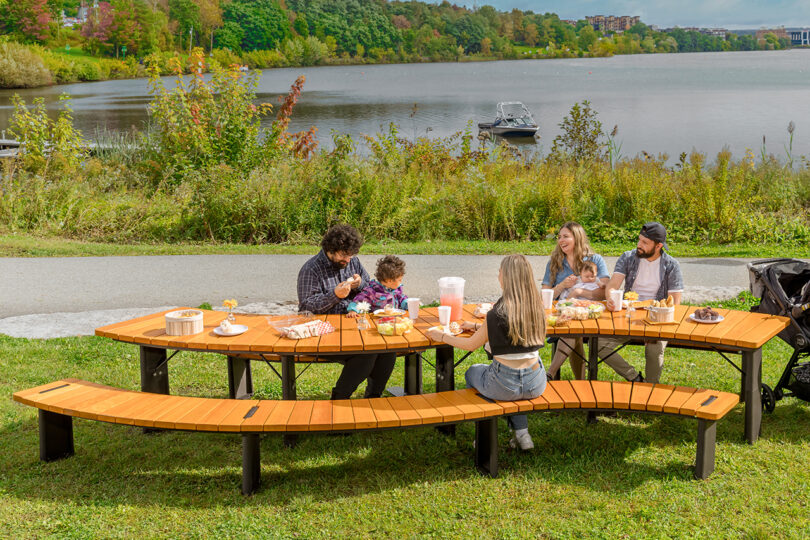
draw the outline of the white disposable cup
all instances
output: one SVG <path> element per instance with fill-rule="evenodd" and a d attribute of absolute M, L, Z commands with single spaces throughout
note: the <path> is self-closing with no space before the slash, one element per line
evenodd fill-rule
<path fill-rule="evenodd" d="M 541 289 L 542 300 L 544 309 L 549 310 L 552 308 L 553 299 L 554 295 L 554 289 Z"/>
<path fill-rule="evenodd" d="M 419 310 L 421 303 L 419 298 L 408 298 L 407 300 L 408 314 L 410 319 L 415 320 L 419 317 Z"/>
<path fill-rule="evenodd" d="M 439 322 L 446 332 L 449 331 L 450 318 L 451 312 L 451 306 L 438 306 L 438 314 Z"/>
<path fill-rule="evenodd" d="M 619 289 L 615 289 L 610 292 L 610 298 L 613 303 L 613 307 L 612 311 L 620 311 L 623 307 L 623 290 Z"/>

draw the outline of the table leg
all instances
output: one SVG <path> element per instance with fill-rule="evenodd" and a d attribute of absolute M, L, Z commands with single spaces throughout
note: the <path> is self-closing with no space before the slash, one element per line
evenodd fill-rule
<path fill-rule="evenodd" d="M 416 353 L 410 353 L 405 355 L 405 364 L 404 390 L 407 395 L 423 394 L 422 363 L 422 359 L 420 355 Z"/>
<path fill-rule="evenodd" d="M 454 348 L 450 347 L 438 347 L 436 350 L 436 392 L 451 391 L 455 389 L 454 370 Z M 456 429 L 456 425 L 439 426 L 437 429 L 446 435 L 455 435 Z"/>
<path fill-rule="evenodd" d="M 590 337 L 588 340 L 588 356 L 587 360 L 588 380 L 598 380 L 598 352 L 599 348 L 598 337 Z M 587 414 L 587 423 L 594 423 L 597 421 L 596 412 L 590 411 Z"/>
<path fill-rule="evenodd" d="M 281 355 L 282 381 L 282 399 L 287 400 L 297 400 L 295 364 L 295 356 Z M 284 445 L 291 448 L 295 446 L 297 441 L 297 435 L 290 435 L 288 434 L 283 436 L 283 441 Z"/>
<path fill-rule="evenodd" d="M 144 346 L 140 346 L 140 361 L 141 391 L 146 392 L 162 394 L 169 394 L 169 382 L 166 350 Z M 148 434 L 162 431 L 162 430 L 151 428 L 142 428 L 143 433 Z"/>
<path fill-rule="evenodd" d="M 745 405 L 745 438 L 749 444 L 753 444 L 758 439 L 760 431 L 762 411 L 761 398 L 761 362 L 762 352 L 760 348 L 752 351 L 743 351 L 742 358 L 744 381 L 743 397 Z"/>
<path fill-rule="evenodd" d="M 229 392 L 229 398 L 234 399 L 251 399 L 253 395 L 253 387 L 250 360 L 248 359 L 236 356 L 227 356 Z"/>

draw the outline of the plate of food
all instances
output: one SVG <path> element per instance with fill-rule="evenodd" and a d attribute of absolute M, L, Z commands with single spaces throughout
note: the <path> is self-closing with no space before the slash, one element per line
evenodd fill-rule
<path fill-rule="evenodd" d="M 464 331 L 461 326 L 458 322 L 451 322 L 449 325 L 449 329 L 448 333 L 455 336 L 460 334 Z M 434 326 L 428 330 L 437 330 L 445 332 L 444 327 L 440 326 Z"/>
<path fill-rule="evenodd" d="M 477 305 L 473 313 L 475 317 L 480 318 L 485 318 L 488 312 L 492 309 L 493 305 L 492 303 L 482 303 Z"/>
<path fill-rule="evenodd" d="M 221 336 L 227 337 L 239 335 L 243 333 L 249 329 L 246 325 L 238 324 L 232 324 L 225 320 L 218 326 L 213 329 L 214 333 Z"/>
<path fill-rule="evenodd" d="M 389 305 L 382 309 L 375 310 L 372 314 L 376 317 L 395 317 L 405 315 L 407 311 L 399 309 L 394 308 Z"/>
<path fill-rule="evenodd" d="M 718 323 L 724 320 L 724 317 L 711 308 L 707 307 L 698 309 L 688 317 L 696 323 L 709 324 L 713 324 Z"/>

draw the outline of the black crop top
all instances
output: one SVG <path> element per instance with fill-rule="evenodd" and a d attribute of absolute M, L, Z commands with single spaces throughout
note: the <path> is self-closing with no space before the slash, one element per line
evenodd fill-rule
<path fill-rule="evenodd" d="M 489 356 L 495 356 L 531 352 L 539 350 L 543 345 L 543 343 L 530 346 L 517 346 L 512 344 L 508 332 L 508 323 L 505 317 L 498 312 L 502 301 L 500 299 L 486 315 L 488 340 L 490 349 Z"/>

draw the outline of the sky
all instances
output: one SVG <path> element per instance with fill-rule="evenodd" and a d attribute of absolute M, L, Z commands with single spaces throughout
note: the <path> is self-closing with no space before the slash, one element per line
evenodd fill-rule
<path fill-rule="evenodd" d="M 793 27 L 810 27 L 810 0 L 600 0 L 455 0 L 450 2 L 470 7 L 490 5 L 501 11 L 509 11 L 514 8 L 542 13 L 550 12 L 558 14 L 562 19 L 580 19 L 588 15 L 639 15 L 644 23 L 666 27 L 676 26 L 721 27 L 729 29 L 754 28 L 780 26 Z"/>

